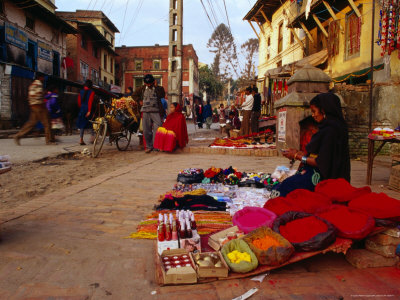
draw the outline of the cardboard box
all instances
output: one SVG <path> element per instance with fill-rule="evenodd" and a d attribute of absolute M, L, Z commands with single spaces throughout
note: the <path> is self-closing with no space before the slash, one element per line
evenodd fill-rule
<path fill-rule="evenodd" d="M 161 241 L 163 242 L 157 241 L 158 253 L 159 255 L 163 254 L 161 253 L 166 250 L 177 249 L 179 248 L 179 244 L 178 240 L 174 241 Z"/>
<path fill-rule="evenodd" d="M 178 246 L 182 249 L 184 249 L 191 253 L 200 253 L 201 251 L 201 240 L 200 235 L 197 235 L 192 238 L 184 239 L 180 239 L 179 242 L 180 246 Z"/>
<path fill-rule="evenodd" d="M 215 250 L 218 251 L 221 249 L 220 239 L 222 239 L 226 238 L 229 233 L 235 233 L 239 232 L 239 230 L 237 226 L 234 226 L 219 232 L 210 236 L 208 240 L 208 245 Z"/>
<path fill-rule="evenodd" d="M 228 277 L 229 269 L 223 257 L 220 252 L 215 252 L 218 256 L 222 263 L 222 267 L 202 267 L 195 264 L 196 271 L 199 278 L 218 277 Z M 203 253 L 199 254 L 201 258 L 202 258 L 212 253 L 213 252 L 206 252 L 208 253 Z M 193 262 L 194 261 L 193 254 L 191 254 Z"/>
<path fill-rule="evenodd" d="M 163 278 L 163 282 L 165 285 L 170 284 L 182 284 L 197 283 L 197 273 L 193 267 L 189 267 L 173 268 L 166 270 L 163 263 L 162 258 L 166 256 L 172 256 L 177 255 L 179 256 L 185 254 L 189 256 L 191 260 L 192 265 L 194 266 L 194 262 L 187 251 L 183 249 L 174 249 L 170 250 L 164 250 L 160 256 L 159 254 L 159 264 L 162 272 Z"/>

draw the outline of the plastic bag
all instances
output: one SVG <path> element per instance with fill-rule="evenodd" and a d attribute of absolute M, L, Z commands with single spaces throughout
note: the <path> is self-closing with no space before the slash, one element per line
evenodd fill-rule
<path fill-rule="evenodd" d="M 316 216 L 314 217 L 324 222 L 328 227 L 327 231 L 318 234 L 306 241 L 298 243 L 291 243 L 297 251 L 314 251 L 321 250 L 326 248 L 333 243 L 336 239 L 336 231 L 334 226 L 327 221 Z M 314 216 L 314 215 L 302 212 L 289 211 L 278 218 L 274 221 L 273 228 L 274 232 L 280 233 L 280 226 L 295 220 L 307 217 Z"/>
<path fill-rule="evenodd" d="M 243 239 L 249 246 L 256 256 L 260 264 L 267 265 L 280 265 L 287 261 L 294 252 L 294 248 L 291 243 L 279 234 L 270 229 L 269 227 L 263 226 L 253 231 L 246 235 Z M 257 248 L 252 242 L 257 239 L 265 238 L 265 236 L 269 236 L 277 240 L 280 246 L 271 246 L 269 249 L 265 250 Z"/>
<path fill-rule="evenodd" d="M 246 242 L 241 239 L 235 239 L 225 244 L 221 250 L 221 252 L 227 264 L 232 271 L 239 273 L 245 273 L 249 272 L 253 270 L 258 267 L 258 262 L 257 258 L 250 248 Z M 243 261 L 239 263 L 232 263 L 227 256 L 227 254 L 235 250 L 242 252 L 247 252 L 251 258 L 251 262 Z"/>

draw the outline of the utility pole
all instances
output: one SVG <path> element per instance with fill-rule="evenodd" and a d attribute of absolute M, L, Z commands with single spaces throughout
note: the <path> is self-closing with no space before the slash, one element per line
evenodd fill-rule
<path fill-rule="evenodd" d="M 182 33 L 183 29 L 182 25 L 183 17 L 183 0 L 170 0 L 169 19 L 169 40 L 168 73 L 168 99 L 170 103 L 175 102 L 182 104 L 182 58 L 183 54 Z"/>

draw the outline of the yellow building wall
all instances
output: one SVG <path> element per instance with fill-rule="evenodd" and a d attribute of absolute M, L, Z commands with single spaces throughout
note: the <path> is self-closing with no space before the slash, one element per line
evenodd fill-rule
<path fill-rule="evenodd" d="M 104 82 L 104 77 L 108 78 L 107 79 L 107 83 L 110 84 L 110 83 L 115 84 L 115 55 L 110 51 L 102 47 L 101 52 L 101 81 L 102 79 Z M 112 49 L 115 49 L 115 36 L 111 30 L 110 30 L 101 20 L 97 19 L 95 21 L 94 19 L 92 23 L 100 32 L 103 36 L 106 29 L 107 33 L 106 37 L 109 42 L 112 43 Z M 107 68 L 105 68 L 104 59 L 104 55 L 107 55 Z M 110 67 L 112 63 L 113 64 L 112 71 L 112 73 Z"/>
<path fill-rule="evenodd" d="M 259 78 L 263 78 L 266 71 L 277 67 L 277 62 L 282 61 L 282 65 L 289 64 L 303 58 L 303 50 L 296 40 L 295 38 L 292 44 L 290 44 L 290 40 L 291 32 L 287 26 L 290 18 L 295 16 L 291 13 L 290 6 L 291 1 L 287 1 L 273 14 L 271 23 L 267 22 L 263 24 L 264 34 L 260 30 L 259 51 L 259 61 L 258 70 Z M 283 21 L 283 50 L 278 54 L 278 50 L 279 24 Z M 268 49 L 268 37 L 270 37 L 271 44 Z M 270 59 L 267 59 L 268 50 L 269 51 Z M 296 28 L 296 34 L 299 35 L 299 30 Z"/>

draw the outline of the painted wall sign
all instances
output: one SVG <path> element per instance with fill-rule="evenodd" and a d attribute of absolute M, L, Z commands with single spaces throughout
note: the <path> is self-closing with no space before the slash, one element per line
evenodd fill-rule
<path fill-rule="evenodd" d="M 39 40 L 38 41 L 38 57 L 43 59 L 45 60 L 52 61 L 52 48 L 50 45 L 43 42 Z"/>
<path fill-rule="evenodd" d="M 26 33 L 14 26 L 6 22 L 5 23 L 5 40 L 6 42 L 14 45 L 25 50 L 26 52 L 28 49 L 28 37 Z"/>
<path fill-rule="evenodd" d="M 278 113 L 278 141 L 281 142 L 285 142 L 286 140 L 286 119 L 287 113 L 286 109 L 281 109 Z"/>
<path fill-rule="evenodd" d="M 182 86 L 188 87 L 189 85 L 189 81 L 182 81 Z"/>

